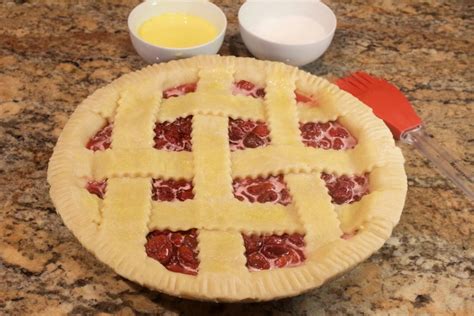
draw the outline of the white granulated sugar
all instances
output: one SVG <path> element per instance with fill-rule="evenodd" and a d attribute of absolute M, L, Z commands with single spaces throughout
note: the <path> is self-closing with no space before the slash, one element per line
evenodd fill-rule
<path fill-rule="evenodd" d="M 296 15 L 289 15 L 285 16 L 263 18 L 256 27 L 255 34 L 267 40 L 285 44 L 306 44 L 317 41 L 326 36 L 326 30 L 315 20 L 306 16 Z"/>

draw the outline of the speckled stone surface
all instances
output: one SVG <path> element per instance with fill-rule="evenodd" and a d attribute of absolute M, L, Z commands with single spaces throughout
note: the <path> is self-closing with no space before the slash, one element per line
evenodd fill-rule
<path fill-rule="evenodd" d="M 97 314 L 142 315 L 149 314 L 172 315 L 272 315 L 367 314 L 403 315 L 408 314 L 472 314 L 474 310 L 474 264 L 473 205 L 436 172 L 427 160 L 407 146 L 401 146 L 405 155 L 409 184 L 406 206 L 400 223 L 384 247 L 349 273 L 300 297 L 259 304 L 211 304 L 177 299 L 148 290 L 122 278 L 98 261 L 83 248 L 63 224 L 50 201 L 46 179 L 47 164 L 56 140 L 68 117 L 83 98 L 121 75 L 145 66 L 144 62 L 136 55 L 129 41 L 126 25 L 127 14 L 139 1 L 4 1 L 0 4 L 0 314 Z M 463 161 L 472 170 L 474 160 L 473 87 L 474 8 L 471 1 L 409 1 L 389 0 L 359 1 L 325 1 L 336 11 L 339 21 L 333 44 L 323 58 L 304 68 L 331 80 L 354 70 L 362 69 L 390 80 L 404 91 L 426 123 L 429 133 Z M 239 1 L 216 1 L 227 13 L 229 28 L 221 53 L 249 56 L 239 37 L 236 22 Z"/>

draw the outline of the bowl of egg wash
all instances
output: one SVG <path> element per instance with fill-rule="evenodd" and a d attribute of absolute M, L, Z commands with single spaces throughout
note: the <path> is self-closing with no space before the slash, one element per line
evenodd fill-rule
<path fill-rule="evenodd" d="M 128 16 L 128 26 L 132 43 L 138 54 L 148 63 L 155 63 L 168 61 L 172 59 L 185 58 L 197 55 L 216 54 L 219 50 L 223 41 L 227 24 L 226 16 L 219 7 L 210 2 L 203 0 L 147 0 L 134 8 Z"/>
<path fill-rule="evenodd" d="M 291 65 L 300 66 L 313 62 L 321 56 L 328 48 L 333 38 L 337 23 L 336 16 L 330 8 L 318 0 L 247 0 L 241 7 L 238 14 L 240 32 L 245 45 L 252 54 L 258 58 L 284 62 Z"/>

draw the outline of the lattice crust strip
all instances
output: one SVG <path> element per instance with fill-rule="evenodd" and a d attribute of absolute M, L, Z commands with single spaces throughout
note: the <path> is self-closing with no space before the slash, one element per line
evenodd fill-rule
<path fill-rule="evenodd" d="M 194 162 L 195 167 L 194 174 L 194 182 L 195 198 L 198 200 L 206 200 L 211 202 L 221 199 L 225 200 L 233 198 L 232 189 L 231 185 L 232 181 L 230 171 L 230 152 L 227 133 L 228 119 L 223 117 L 197 115 L 193 117 L 193 133 L 192 131 Z"/>
<path fill-rule="evenodd" d="M 298 126 L 296 114 L 296 105 L 294 92 L 295 88 L 295 70 L 290 70 L 282 65 L 274 64 L 274 67 L 269 67 L 268 72 L 266 91 L 265 104 L 267 110 L 268 122 L 271 132 L 272 144 L 277 145 L 299 145 L 301 142 L 300 132 Z"/>
<path fill-rule="evenodd" d="M 252 119 L 253 120 L 265 120 L 265 112 L 263 103 L 259 100 L 242 96 L 236 96 L 230 97 L 226 94 L 211 94 L 207 92 L 201 92 L 199 93 L 190 93 L 179 98 L 171 98 L 164 101 L 161 106 L 158 119 L 161 121 L 172 121 L 180 117 L 184 117 L 190 115 L 202 114 L 207 115 L 216 115 L 224 117 Z"/>
<path fill-rule="evenodd" d="M 100 228 L 100 239 L 111 241 L 111 246 L 115 246 L 121 249 L 125 253 L 129 252 L 134 253 L 144 253 L 141 250 L 145 242 L 145 237 L 148 231 L 147 224 L 151 207 L 151 183 L 148 178 L 114 178 L 108 180 L 107 191 L 104 198 L 103 222 Z"/>
<path fill-rule="evenodd" d="M 160 202 L 153 203 L 151 217 L 149 225 L 150 230 L 159 230 L 170 229 L 174 231 L 179 230 L 187 230 L 193 228 L 203 229 L 201 228 L 228 231 L 238 231 L 249 234 L 253 233 L 266 234 L 270 234 L 274 233 L 278 234 L 298 232 L 303 233 L 303 231 L 296 210 L 291 207 L 286 207 L 279 204 L 242 202 L 235 199 L 230 200 L 204 201 L 188 200 L 180 203 Z"/>
<path fill-rule="evenodd" d="M 360 174 L 370 170 L 377 166 L 382 166 L 392 162 L 398 162 L 402 156 L 399 151 L 393 147 L 382 144 L 361 143 L 353 150 L 342 151 L 328 150 L 316 150 L 312 148 L 300 146 L 290 146 L 286 145 L 263 148 L 258 148 L 251 151 L 238 151 L 231 154 L 233 168 L 232 173 L 233 177 L 244 177 L 248 175 L 254 177 L 260 175 L 276 174 L 283 173 L 309 173 L 317 171 L 325 171 L 329 173 L 342 174 Z M 261 167 L 257 169 L 251 167 L 257 165 Z"/>
<path fill-rule="evenodd" d="M 117 149 L 95 152 L 93 159 L 93 174 L 95 179 L 102 179 L 112 177 L 141 177 L 185 179 L 192 179 L 194 172 L 194 166 L 193 157 L 190 152 L 177 152 L 159 151 L 155 149 L 147 149 L 139 148 L 137 149 Z"/>
<path fill-rule="evenodd" d="M 55 149 L 48 172 L 52 198 L 65 223 L 75 234 L 84 246 L 122 275 L 149 287 L 174 295 L 195 298 L 227 301 L 248 300 L 265 300 L 295 295 L 315 287 L 355 265 L 383 245 L 400 216 L 406 191 L 406 180 L 401 152 L 395 146 L 388 129 L 359 101 L 326 81 L 287 65 L 233 57 L 202 56 L 149 67 L 120 78 L 107 87 L 99 90 L 81 104 L 66 125 Z M 247 269 L 242 233 L 279 234 L 294 232 L 305 234 L 306 261 L 299 267 L 251 272 Z M 199 272 L 197 276 L 172 273 L 157 261 L 146 256 L 144 247 L 148 232 L 157 229 L 185 230 L 198 227 Z M 242 202 L 233 197 L 232 178 L 265 176 L 282 174 L 292 196 L 292 202 L 289 206 Z M 316 121 L 325 122 L 338 119 L 357 138 L 358 144 L 354 149 L 345 151 L 324 150 L 306 147 L 302 144 L 298 122 Z M 370 193 L 351 205 L 334 206 L 320 177 L 322 172 L 345 174 L 370 173 Z M 171 121 L 192 114 L 192 152 L 170 152 L 153 149 L 153 127 L 155 122 Z M 267 147 L 229 152 L 228 117 L 266 121 L 270 129 L 271 143 Z M 193 180 L 194 199 L 175 203 L 152 201 L 152 178 Z M 107 123 L 114 121 L 111 149 L 94 152 L 84 149 L 88 139 Z M 232 84 L 239 80 L 247 80 L 265 88 L 264 100 L 232 95 Z M 87 179 L 108 179 L 106 193 L 103 201 L 89 194 L 83 187 Z M 163 90 L 183 84 L 197 82 L 197 91 L 183 96 L 162 100 Z M 300 90 L 317 99 L 317 107 L 296 105 L 294 90 Z M 342 232 L 359 231 L 350 241 L 341 239 Z"/>
<path fill-rule="evenodd" d="M 308 253 L 318 248 L 331 242 L 339 239 L 342 234 L 338 224 L 340 224 L 323 181 L 320 178 L 320 174 L 292 174 L 286 175 L 285 179 L 289 187 L 297 208 L 301 221 L 304 225 L 306 233 L 305 239 Z"/>
<path fill-rule="evenodd" d="M 112 146 L 114 149 L 137 148 L 153 148 L 153 127 L 156 121 L 156 115 L 160 103 L 161 97 L 154 94 L 156 88 L 149 91 L 145 91 L 139 94 L 135 91 L 125 91 L 119 100 L 119 105 L 117 114 L 115 117 L 115 122 L 112 137 Z"/>

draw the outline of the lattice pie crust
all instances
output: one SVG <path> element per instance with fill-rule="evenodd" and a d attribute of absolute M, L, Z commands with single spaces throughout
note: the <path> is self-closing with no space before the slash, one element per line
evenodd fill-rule
<path fill-rule="evenodd" d="M 328 280 L 356 265 L 382 246 L 399 220 L 406 195 L 406 178 L 401 151 L 396 147 L 388 129 L 364 104 L 325 80 L 284 64 L 246 58 L 201 56 L 193 58 L 156 65 L 128 74 L 97 91 L 80 104 L 64 128 L 51 159 L 48 172 L 52 200 L 67 226 L 86 248 L 121 275 L 153 289 L 173 295 L 195 299 L 224 301 L 267 300 L 295 295 L 319 286 Z M 242 234 L 279 234 L 296 232 L 305 235 L 305 262 L 296 267 L 257 271 L 247 269 Z M 199 266 L 197 276 L 169 271 L 159 262 L 147 256 L 145 246 L 147 234 L 154 230 L 187 230 L 193 228 L 198 230 L 198 252 Z M 291 205 L 239 201 L 232 194 L 232 178 L 267 176 L 283 174 L 292 198 Z M 352 150 L 326 150 L 303 146 L 297 122 L 327 122 L 338 119 L 359 141 Z M 230 152 L 227 131 L 229 117 L 267 121 L 270 131 L 271 143 L 265 147 Z M 338 175 L 369 173 L 370 192 L 357 203 L 334 205 L 321 178 L 322 171 Z M 153 148 L 153 128 L 156 121 L 172 121 L 192 114 L 192 151 L 172 152 Z M 158 202 L 151 199 L 151 178 L 187 179 L 193 182 L 194 198 L 183 202 Z M 111 149 L 94 152 L 86 148 L 86 142 L 108 121 L 114 121 Z M 262 99 L 232 95 L 229 86 L 241 78 L 265 87 L 266 96 Z M 184 96 L 162 99 L 162 91 L 189 82 L 197 82 L 197 90 Z M 103 201 L 83 188 L 88 179 L 108 179 L 107 190 Z M 294 93 L 295 89 L 315 97 L 319 103 L 314 106 L 297 106 Z M 352 238 L 340 238 L 343 234 L 356 231 Z"/>

